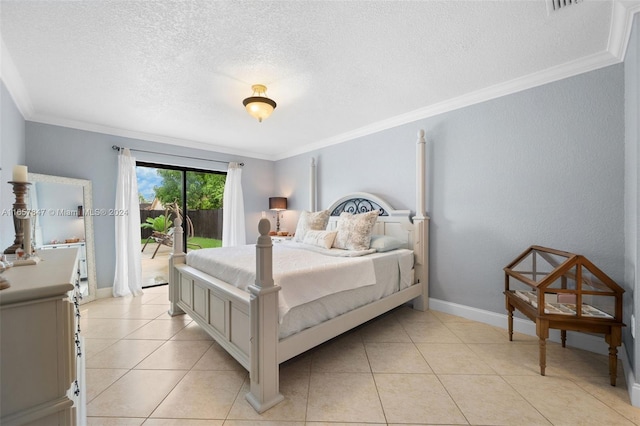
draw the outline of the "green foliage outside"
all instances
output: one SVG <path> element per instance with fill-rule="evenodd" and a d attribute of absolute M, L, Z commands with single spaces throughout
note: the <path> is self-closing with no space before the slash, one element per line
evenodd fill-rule
<path fill-rule="evenodd" d="M 171 227 L 173 223 L 169 218 L 164 215 L 159 216 L 154 218 L 148 217 L 145 222 L 141 224 L 141 228 L 149 228 L 155 231 L 163 233 L 167 231 Z"/>
<path fill-rule="evenodd" d="M 200 246 L 203 248 L 214 248 L 222 246 L 222 241 L 218 239 L 207 238 L 201 237 L 194 237 L 188 239 L 188 244 L 195 244 Z M 141 243 L 144 244 L 147 240 L 142 238 Z M 189 246 L 189 250 L 198 249 L 191 246 Z"/>
<path fill-rule="evenodd" d="M 224 188 L 226 178 L 226 174 L 218 174 L 198 172 L 187 172 L 187 192 L 189 195 L 187 198 L 187 208 L 193 210 L 205 210 L 218 209 L 222 208 Z M 157 198 L 165 205 L 181 199 L 182 187 L 182 183 L 181 179 L 182 173 L 179 171 L 163 169 L 157 169 L 157 173 L 161 176 L 163 180 L 161 186 L 155 186 L 154 190 Z"/>
<path fill-rule="evenodd" d="M 188 244 L 195 244 L 199 245 L 203 248 L 213 248 L 222 246 L 222 241 L 218 239 L 207 238 L 201 237 L 193 237 L 188 239 Z M 190 251 L 194 247 L 189 247 Z"/>

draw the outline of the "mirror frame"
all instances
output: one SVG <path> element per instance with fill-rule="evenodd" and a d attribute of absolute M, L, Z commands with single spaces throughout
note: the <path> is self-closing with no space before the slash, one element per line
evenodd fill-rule
<path fill-rule="evenodd" d="M 87 268 L 87 272 L 88 296 L 82 297 L 81 304 L 89 302 L 96 299 L 97 285 L 95 258 L 93 215 L 88 214 L 84 214 L 85 238 L 85 244 Z M 92 181 L 88 180 L 64 177 L 33 173 L 29 173 L 28 177 L 28 181 L 34 184 L 38 182 L 47 183 L 53 183 L 80 186 L 83 190 L 83 207 L 85 212 L 89 212 L 93 211 Z"/>

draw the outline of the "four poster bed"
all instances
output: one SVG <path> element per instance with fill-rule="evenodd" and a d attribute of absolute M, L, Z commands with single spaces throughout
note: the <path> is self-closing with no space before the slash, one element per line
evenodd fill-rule
<path fill-rule="evenodd" d="M 416 179 L 416 214 L 412 218 L 409 210 L 396 210 L 380 197 L 366 193 L 349 194 L 335 201 L 327 208 L 326 232 L 316 228 L 302 233 L 299 223 L 295 238 L 298 242 L 273 244 L 269 236 L 270 222 L 263 218 L 258 225 L 260 235 L 255 246 L 235 247 L 192 251 L 187 255 L 181 251 L 183 234 L 180 217 L 175 219 L 174 252 L 170 259 L 169 299 L 171 316 L 186 313 L 206 331 L 231 355 L 250 372 L 251 388 L 246 398 L 256 411 L 263 412 L 284 399 L 279 390 L 279 364 L 411 300 L 415 309 L 424 310 L 428 308 L 428 218 L 425 213 L 425 138 L 421 129 L 417 144 Z M 366 240 L 365 247 L 350 246 L 351 242 L 345 239 L 345 223 L 356 219 L 360 225 L 366 217 L 370 218 L 372 241 Z M 310 211 L 315 211 L 315 167 L 312 161 Z M 336 249 L 339 240 L 349 248 Z M 336 242 L 326 242 L 333 236 Z"/>

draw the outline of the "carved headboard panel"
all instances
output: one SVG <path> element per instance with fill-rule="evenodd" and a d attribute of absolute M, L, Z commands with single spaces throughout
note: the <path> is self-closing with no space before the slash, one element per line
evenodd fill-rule
<path fill-rule="evenodd" d="M 413 248 L 413 232 L 414 228 L 411 219 L 411 215 L 409 210 L 395 210 L 383 199 L 373 194 L 361 192 L 348 194 L 333 202 L 328 208 L 330 212 L 330 218 L 327 227 L 328 230 L 336 229 L 338 220 L 341 213 L 345 212 L 353 214 L 364 213 L 375 210 L 379 211 L 379 216 L 373 230 L 373 234 L 382 235 L 389 235 L 407 242 L 406 248 Z"/>

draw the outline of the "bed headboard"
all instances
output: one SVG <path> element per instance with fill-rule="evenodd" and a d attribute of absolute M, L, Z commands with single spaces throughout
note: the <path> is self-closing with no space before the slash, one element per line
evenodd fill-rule
<path fill-rule="evenodd" d="M 354 192 L 346 195 L 334 201 L 328 208 L 330 215 L 329 222 L 327 226 L 328 231 L 337 228 L 337 222 L 341 213 L 344 212 L 355 214 L 364 213 L 375 210 L 380 212 L 372 233 L 378 235 L 387 235 L 407 242 L 406 248 L 412 249 L 414 241 L 413 238 L 414 226 L 411 220 L 411 212 L 408 210 L 395 210 L 383 199 L 373 194 L 362 192 Z"/>

